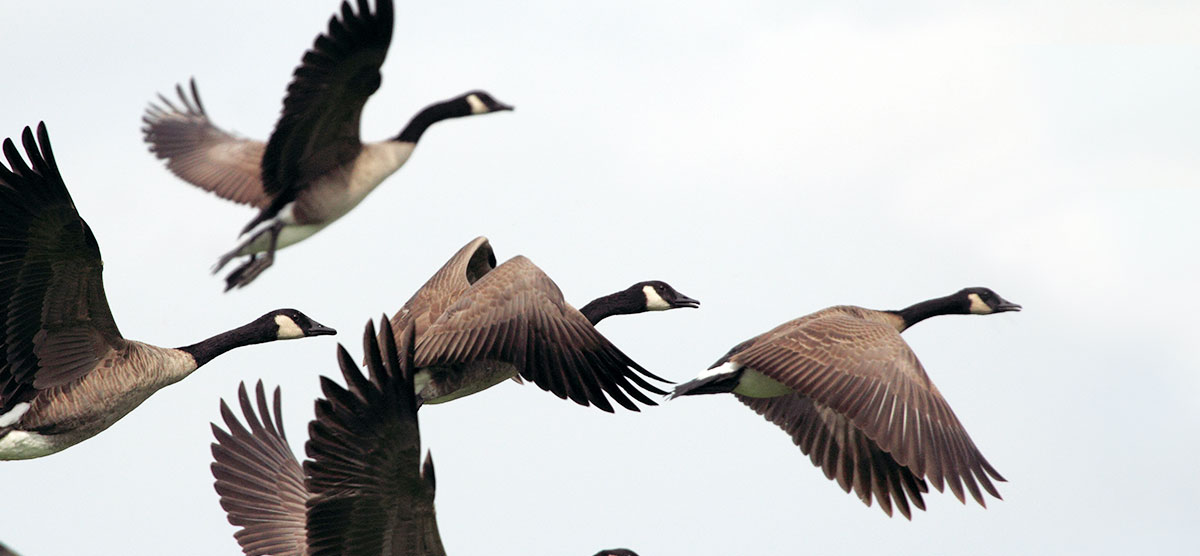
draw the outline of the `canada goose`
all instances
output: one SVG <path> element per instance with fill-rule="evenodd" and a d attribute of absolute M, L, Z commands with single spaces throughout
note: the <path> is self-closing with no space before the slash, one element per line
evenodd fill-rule
<path fill-rule="evenodd" d="M 258 381 L 253 402 L 244 383 L 239 386 L 238 398 L 245 425 L 222 399 L 220 409 L 225 428 L 211 424 L 216 442 L 212 444 L 214 487 L 231 524 L 240 528 L 234 535 L 246 556 L 314 556 L 325 554 L 444 556 L 434 505 L 436 482 L 431 455 L 427 454 L 423 464 L 412 358 L 414 342 L 412 320 L 406 329 L 394 331 L 385 317 L 377 333 L 369 321 L 364 332 L 364 356 L 368 373 L 364 377 L 345 348 L 338 345 L 338 363 L 347 386 L 343 387 L 326 377 L 321 377 L 322 398 L 317 400 L 305 450 L 309 458 L 301 467 L 288 443 L 282 423 L 280 388 L 276 388 L 269 404 L 262 381 Z M 638 556 L 627 548 L 601 551 L 596 556 Z"/>
<path fill-rule="evenodd" d="M 413 321 L 417 337 L 415 363 L 418 369 L 415 381 L 419 403 L 444 403 L 488 388 L 510 378 L 527 379 L 559 397 L 613 412 L 605 393 L 627 409 L 639 411 L 624 393 L 647 405 L 657 405 L 637 388 L 665 394 L 642 377 L 670 383 L 636 364 L 593 327 L 606 316 L 700 306 L 698 301 L 681 294 L 663 281 L 640 282 L 624 290 L 594 300 L 579 311 L 566 302 L 556 284 L 527 258 L 518 255 L 498 266 L 487 237 L 478 237 L 463 247 L 415 293 L 391 319 L 393 329 L 400 330 Z"/>
<path fill-rule="evenodd" d="M 98 245 L 88 225 L 78 214 L 59 172 L 44 124 L 39 124 L 36 143 L 32 132 L 27 126 L 21 138 L 30 162 L 27 166 L 10 138 L 2 143 L 10 170 L 0 163 L 0 332 L 0 460 L 37 458 L 60 451 L 95 435 L 112 425 L 159 389 L 183 379 L 200 366 L 234 347 L 277 340 L 335 333 L 292 308 L 273 311 L 248 324 L 186 347 L 166 349 L 123 338 L 116 325 L 103 289 L 102 266 Z"/>
<path fill-rule="evenodd" d="M 0 556 L 19 556 L 16 552 L 11 550 L 1 543 L 0 544 Z"/>
<path fill-rule="evenodd" d="M 374 326 L 369 322 L 363 337 L 368 376 L 364 377 L 342 345 L 338 345 L 338 362 L 347 387 L 321 376 L 322 399 L 318 398 L 305 449 L 310 458 L 301 468 L 287 442 L 282 423 L 280 389 L 274 389 L 273 409 L 268 404 L 261 380 L 256 387 L 257 413 L 243 382 L 239 388 L 239 402 L 248 427 L 243 425 L 222 399 L 219 409 L 228 432 L 214 423 L 212 429 L 217 442 L 212 445 L 214 485 L 231 524 L 242 528 L 234 535 L 246 555 L 298 556 L 324 554 L 349 554 L 444 555 L 434 510 L 435 482 L 431 456 L 421 463 L 421 442 L 411 370 L 411 331 L 401 331 L 399 349 L 385 319 L 381 321 L 383 344 L 377 343 Z"/>
<path fill-rule="evenodd" d="M 909 500 L 921 510 L 925 508 L 921 493 L 928 492 L 927 478 L 942 492 L 944 480 L 958 499 L 964 502 L 963 483 L 980 505 L 986 506 L 976 481 L 996 499 L 1001 497 L 989 479 L 1004 480 L 980 453 L 899 332 L 931 316 L 950 314 L 989 314 L 1020 310 L 1020 306 L 1004 300 L 988 288 L 967 288 L 949 296 L 928 300 L 897 311 L 880 311 L 851 306 L 836 306 L 796 319 L 735 346 L 697 379 L 677 386 L 671 396 L 732 392 L 739 400 L 787 432 L 804 453 L 847 492 L 853 491 L 870 507 L 873 493 L 883 511 L 891 516 L 893 501 L 905 517 L 911 519 Z"/>
<path fill-rule="evenodd" d="M 260 212 L 240 233 L 247 238 L 220 258 L 213 271 L 217 272 L 234 258 L 247 255 L 251 258 L 226 277 L 226 290 L 247 285 L 272 264 L 275 251 L 308 238 L 350 211 L 384 180 L 405 163 L 428 127 L 441 120 L 513 109 L 493 99 L 488 93 L 476 90 L 431 105 L 418 112 L 398 135 L 385 141 L 363 144 L 359 137 L 361 108 L 382 82 L 379 71 L 387 53 L 393 32 L 393 1 L 379 0 L 373 13 L 366 0 L 357 0 L 357 13 L 344 1 L 339 15 L 331 16 L 328 31 L 316 38 L 312 48 L 305 53 L 288 88 L 281 115 L 267 143 L 238 137 L 212 125 L 202 105 L 193 79 L 190 97 L 177 85 L 182 110 L 160 95 L 165 108 L 151 104 L 144 116 L 144 138 L 158 158 L 166 158 L 168 168 L 183 180 L 230 200 L 260 208 Z"/>

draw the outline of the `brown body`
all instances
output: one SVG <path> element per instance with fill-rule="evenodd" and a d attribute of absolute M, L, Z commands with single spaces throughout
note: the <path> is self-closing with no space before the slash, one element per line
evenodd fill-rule
<path fill-rule="evenodd" d="M 983 490 L 997 498 L 1001 497 L 992 482 L 1005 480 L 983 457 L 900 333 L 922 319 L 941 314 L 987 314 L 1020 309 L 984 288 L 970 288 L 948 297 L 930 300 L 899 311 L 880 311 L 851 306 L 831 307 L 785 323 L 736 346 L 699 377 L 676 388 L 674 396 L 727 392 L 788 433 L 794 443 L 847 492 L 853 491 L 868 506 L 875 499 L 889 516 L 895 506 L 905 517 L 911 517 L 910 504 L 924 510 L 923 493 L 928 492 L 927 479 L 940 491 L 946 484 L 961 502 L 965 491 L 984 506 Z"/>
<path fill-rule="evenodd" d="M 2 145 L 9 166 L 0 165 L 0 459 L 26 459 L 52 454 L 98 434 L 129 413 L 157 390 L 180 380 L 217 355 L 237 346 L 334 332 L 289 309 L 273 311 L 251 323 L 179 349 L 161 348 L 123 338 L 114 320 L 104 292 L 101 258 L 97 240 L 76 210 L 57 167 L 44 125 L 39 127 L 36 139 L 28 127 L 21 138 L 29 161 L 24 160 L 10 139 Z"/>
<path fill-rule="evenodd" d="M 557 285 L 527 258 L 518 255 L 498 266 L 487 238 L 477 237 L 462 248 L 418 290 L 391 319 L 392 328 L 400 331 L 411 324 L 415 330 L 418 399 L 425 403 L 444 403 L 485 389 L 509 378 L 521 377 L 562 398 L 612 411 L 611 399 L 629 410 L 639 410 L 631 399 L 650 405 L 655 405 L 641 390 L 665 394 L 645 379 L 666 381 L 646 371 L 595 330 L 594 323 L 608 315 L 699 305 L 661 282 L 646 288 L 659 288 L 670 301 L 663 299 L 650 310 L 646 294 L 635 286 L 630 293 L 633 306 L 615 304 L 588 317 L 567 303 Z"/>
<path fill-rule="evenodd" d="M 30 402 L 30 408 L 13 428 L 53 436 L 54 452 L 102 432 L 131 411 L 160 389 L 183 379 L 197 368 L 195 360 L 187 353 L 179 350 L 162 348 L 134 341 L 126 341 L 122 349 L 114 351 L 91 371 L 67 384 L 41 390 Z"/>

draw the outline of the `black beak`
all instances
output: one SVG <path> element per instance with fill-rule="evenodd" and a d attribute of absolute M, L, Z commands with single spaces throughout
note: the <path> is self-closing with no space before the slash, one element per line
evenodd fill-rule
<path fill-rule="evenodd" d="M 1001 299 L 995 308 L 995 312 L 1000 312 L 1019 311 L 1022 309 L 1021 305 L 1009 302 L 1005 300 Z"/>
<path fill-rule="evenodd" d="M 312 327 L 310 327 L 307 333 L 308 336 L 333 335 L 337 333 L 335 329 L 319 324 L 314 321 Z"/>
<path fill-rule="evenodd" d="M 701 303 L 697 300 L 676 292 L 677 296 L 671 301 L 672 308 L 679 308 L 683 307 L 698 308 Z"/>
<path fill-rule="evenodd" d="M 516 109 L 513 106 L 501 103 L 496 101 L 494 108 L 493 106 L 492 111 L 512 111 Z"/>

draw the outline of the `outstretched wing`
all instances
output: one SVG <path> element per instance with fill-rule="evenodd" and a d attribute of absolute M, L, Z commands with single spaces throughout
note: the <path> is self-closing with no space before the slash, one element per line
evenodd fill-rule
<path fill-rule="evenodd" d="M 79 216 L 59 172 L 44 124 L 39 124 L 36 143 L 33 132 L 27 126 L 21 139 L 30 163 L 26 164 L 11 139 L 4 140 L 3 151 L 9 166 L 0 165 L 0 352 L 0 415 L 32 397 L 40 390 L 70 383 L 91 371 L 95 366 L 125 344 L 111 314 L 102 284 L 102 264 L 97 242 L 86 222 Z"/>
<path fill-rule="evenodd" d="M 852 424 L 846 417 L 798 393 L 772 398 L 753 398 L 736 394 L 739 400 L 788 433 L 803 453 L 809 455 L 814 465 L 822 468 L 827 478 L 834 480 L 848 493 L 852 490 L 869 507 L 873 497 L 878 500 L 881 509 L 890 516 L 894 505 L 907 518 L 911 519 L 910 503 L 920 509 L 925 509 L 922 493 L 929 491 L 926 482 L 898 462 Z"/>
<path fill-rule="evenodd" d="M 582 314 L 567 303 L 553 281 L 524 256 L 517 256 L 482 277 L 419 338 L 416 356 L 417 367 L 446 366 L 488 359 L 512 363 L 522 376 L 563 399 L 569 398 L 582 405 L 595 405 L 606 412 L 613 410 L 605 394 L 627 409 L 640 410 L 625 394 L 647 405 L 656 405 L 638 387 L 657 394 L 666 394 L 642 377 L 668 382 L 641 367 L 600 334 Z"/>
<path fill-rule="evenodd" d="M 274 410 L 268 405 L 263 385 L 260 380 L 256 387 L 257 413 L 250 400 L 244 383 L 239 385 L 239 403 L 248 428 L 244 427 L 222 399 L 220 408 L 228 433 L 214 423 L 211 427 L 217 442 L 212 444 L 214 487 L 231 524 L 240 528 L 234 535 L 246 556 L 304 556 L 306 545 L 305 501 L 308 497 L 302 470 L 287 442 L 282 423 L 280 388 L 274 390 Z"/>
<path fill-rule="evenodd" d="M 346 2 L 342 3 L 341 12 L 330 19 L 327 32 L 318 36 L 295 71 L 283 104 L 283 112 L 267 144 L 262 161 L 264 190 L 273 200 L 271 205 L 245 229 L 250 230 L 260 221 L 271 216 L 292 200 L 310 183 L 300 183 L 300 176 L 321 175 L 354 159 L 361 150 L 360 132 L 360 115 L 365 102 L 378 88 L 381 82 L 380 68 L 386 56 L 393 32 L 393 8 L 391 0 L 377 0 L 376 10 L 371 12 L 367 0 L 357 0 L 357 12 Z"/>
<path fill-rule="evenodd" d="M 311 556 L 338 555 L 382 555 L 445 556 L 434 513 L 435 484 L 432 461 L 427 457 L 422 467 L 420 437 L 411 363 L 412 327 L 400 334 L 399 349 L 386 318 L 380 322 L 379 344 L 374 326 L 369 323 L 364 332 L 364 349 L 369 376 L 361 374 L 348 352 L 339 344 L 338 357 L 346 388 L 321 376 L 323 398 L 316 402 L 316 419 L 310 423 L 305 471 L 309 477 L 308 488 L 313 494 L 308 505 L 308 543 Z"/>
<path fill-rule="evenodd" d="M 1001 498 L 990 479 L 1004 480 L 976 448 L 966 431 L 929 378 L 914 353 L 893 327 L 834 310 L 791 327 L 787 333 L 770 335 L 729 359 L 767 375 L 815 402 L 811 408 L 784 401 L 803 411 L 793 419 L 821 418 L 828 436 L 851 430 L 837 420 L 844 419 L 898 464 L 909 468 L 916 478 L 928 478 L 940 492 L 944 481 L 959 500 L 964 501 L 963 485 L 981 505 L 985 505 L 980 486 L 994 497 Z M 895 472 L 887 461 L 852 444 L 841 449 L 860 451 L 842 462 L 872 462 L 871 477 L 891 477 Z M 910 481 L 902 480 L 886 490 L 897 496 Z M 770 408 L 762 404 L 749 404 L 764 415 Z M 782 427 L 792 433 L 797 424 Z"/>
<path fill-rule="evenodd" d="M 180 85 L 176 86 L 180 107 L 159 94 L 160 105 L 153 103 L 149 105 L 142 119 L 145 125 L 142 130 L 150 151 L 160 159 L 165 159 L 169 170 L 185 181 L 228 200 L 264 209 L 271 202 L 263 189 L 261 163 L 265 147 L 265 142 L 239 137 L 216 127 L 209 118 L 201 102 L 194 79 L 190 83 L 190 97 Z"/>

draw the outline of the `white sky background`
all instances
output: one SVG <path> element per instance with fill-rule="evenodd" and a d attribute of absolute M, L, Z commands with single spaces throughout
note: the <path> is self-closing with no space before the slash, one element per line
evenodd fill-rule
<path fill-rule="evenodd" d="M 500 260 L 524 253 L 550 274 L 576 306 L 642 279 L 663 279 L 704 303 L 702 309 L 612 318 L 600 330 L 646 367 L 676 381 L 691 378 L 734 344 L 786 320 L 836 303 L 891 309 L 981 284 L 1026 307 L 1020 314 L 933 319 L 905 334 L 984 454 L 1009 480 L 987 510 L 933 492 L 912 523 L 867 507 L 829 481 L 780 431 L 728 396 L 682 399 L 636 414 L 607 415 L 513 383 L 420 413 L 425 443 L 436 455 L 440 528 L 450 554 L 587 555 L 602 547 L 629 546 L 643 555 L 956 554 L 1191 552 L 1187 531 L 1200 519 L 1196 437 L 1200 430 L 1197 302 L 1200 187 L 1200 7 L 1188 2 L 1022 3 L 986 8 L 783 2 L 402 2 L 382 85 L 363 113 L 364 138 L 392 137 L 422 105 L 480 87 L 518 108 L 515 112 L 440 123 L 429 131 L 410 163 L 346 218 L 281 256 L 252 287 L 226 296 L 208 269 L 254 212 L 205 194 L 170 175 L 142 144 L 139 119 L 148 100 L 195 75 L 210 116 L 221 126 L 265 140 L 293 68 L 337 6 L 334 1 L 210 2 L 4 2 L 0 9 L 0 137 L 45 119 L 68 186 L 103 248 L 108 298 L 124 335 L 164 346 L 186 345 L 279 307 L 293 306 L 342 332 L 336 339 L 358 354 L 364 320 L 394 311 L 460 246 L 480 233 L 489 236 Z M 83 554 L 235 554 L 239 552 L 212 488 L 209 423 L 242 379 L 282 384 L 290 441 L 301 452 L 320 373 L 335 373 L 334 340 L 324 338 L 237 349 L 151 399 L 107 432 L 65 452 L 36 461 L 0 463 L 0 540 L 28 556 Z"/>

